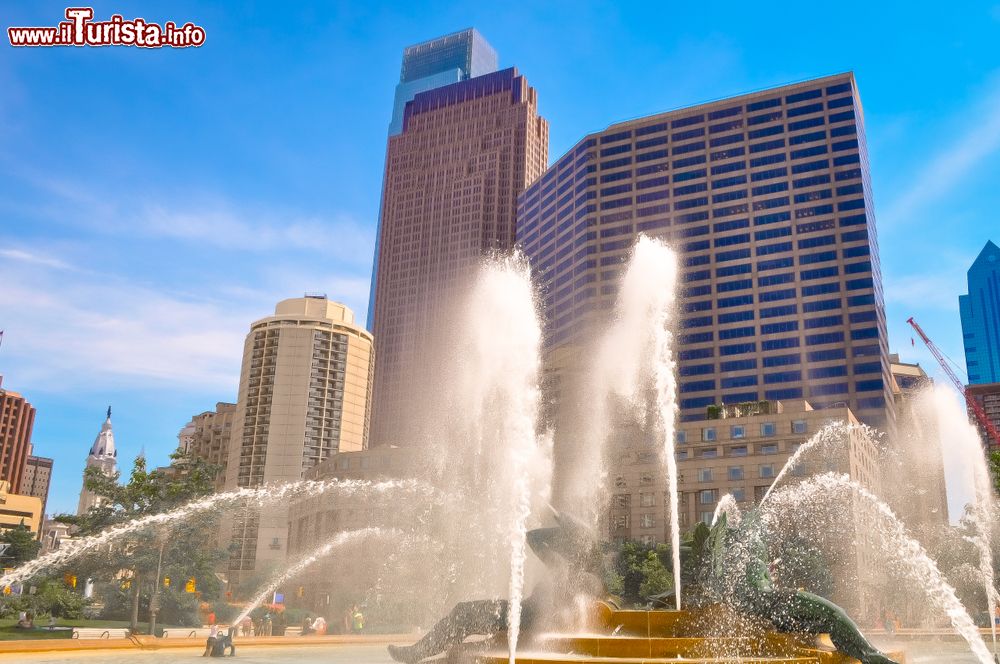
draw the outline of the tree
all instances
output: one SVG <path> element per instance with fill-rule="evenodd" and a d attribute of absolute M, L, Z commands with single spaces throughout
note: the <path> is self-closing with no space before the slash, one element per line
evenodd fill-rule
<path fill-rule="evenodd" d="M 133 632 L 138 629 L 140 603 L 148 608 L 152 627 L 159 606 L 188 606 L 192 604 L 183 596 L 186 579 L 195 578 L 201 593 L 211 595 L 219 593 L 220 584 L 214 573 L 215 564 L 225 555 L 214 545 L 219 522 L 216 515 L 204 513 L 191 515 L 183 521 L 164 528 L 145 528 L 125 536 L 109 549 L 103 549 L 73 564 L 72 572 L 78 577 L 112 582 L 128 593 L 130 609 L 128 618 Z M 172 456 L 172 472 L 147 471 L 144 457 L 136 458 L 127 483 L 120 483 L 120 474 L 106 475 L 95 468 L 86 469 L 84 483 L 88 489 L 106 500 L 81 516 L 60 516 L 59 520 L 76 526 L 79 536 L 96 535 L 108 528 L 151 515 L 171 511 L 195 499 L 212 493 L 218 468 L 200 459 L 191 458 L 178 453 Z M 171 595 L 163 602 L 159 601 L 161 593 Z M 166 578 L 172 579 L 168 588 L 165 582 Z"/>
<path fill-rule="evenodd" d="M 0 559 L 5 567 L 16 567 L 37 557 L 40 550 L 41 544 L 34 533 L 22 521 L 19 525 L 0 532 Z"/>
<path fill-rule="evenodd" d="M 639 588 L 639 596 L 644 600 L 648 600 L 652 597 L 666 592 L 673 589 L 672 575 L 667 569 L 657 552 L 650 549 L 639 567 L 643 576 L 643 580 Z"/>

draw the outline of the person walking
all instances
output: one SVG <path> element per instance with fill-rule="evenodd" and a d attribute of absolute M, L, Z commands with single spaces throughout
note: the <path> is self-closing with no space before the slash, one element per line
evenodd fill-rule
<path fill-rule="evenodd" d="M 205 657 L 211 656 L 215 648 L 215 645 L 218 639 L 218 625 L 212 624 L 210 628 L 210 632 L 206 642 L 206 647 L 202 656 Z"/>

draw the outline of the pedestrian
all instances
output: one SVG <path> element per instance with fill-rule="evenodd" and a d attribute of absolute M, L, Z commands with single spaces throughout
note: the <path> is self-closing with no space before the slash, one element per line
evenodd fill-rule
<path fill-rule="evenodd" d="M 206 647 L 202 656 L 205 657 L 212 655 L 214 651 L 218 638 L 218 626 L 213 623 L 210 627 L 210 631 L 206 643 Z"/>
<path fill-rule="evenodd" d="M 252 621 L 248 615 L 241 621 L 241 625 L 242 635 L 246 637 L 250 636 L 252 631 Z"/>
<path fill-rule="evenodd" d="M 263 624 L 264 636 L 268 637 L 272 636 L 273 626 L 273 622 L 270 613 L 265 615 Z"/>
<path fill-rule="evenodd" d="M 352 631 L 356 633 L 362 632 L 364 628 L 364 616 L 359 607 L 355 605 L 352 611 Z"/>

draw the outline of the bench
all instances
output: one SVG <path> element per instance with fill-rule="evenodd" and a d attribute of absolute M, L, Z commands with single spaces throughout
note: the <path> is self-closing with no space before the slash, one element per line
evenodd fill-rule
<path fill-rule="evenodd" d="M 179 628 L 165 628 L 162 633 L 162 638 L 207 638 L 210 634 L 210 628 L 177 627 Z M 219 635 L 225 634 L 225 630 L 220 628 L 218 631 Z"/>
<path fill-rule="evenodd" d="M 301 636 L 302 627 L 286 627 L 284 634 L 284 636 Z"/>
<path fill-rule="evenodd" d="M 128 638 L 131 632 L 126 628 L 73 628 L 72 635 L 72 639 L 109 639 Z"/>

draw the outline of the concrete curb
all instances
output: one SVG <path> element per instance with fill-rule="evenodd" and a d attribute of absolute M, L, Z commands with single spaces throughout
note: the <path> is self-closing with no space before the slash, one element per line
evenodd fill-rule
<path fill-rule="evenodd" d="M 9 654 L 114 650 L 135 650 L 192 649 L 205 648 L 206 638 L 156 638 L 148 636 L 139 636 L 133 638 L 109 640 L 105 639 L 48 639 L 0 641 L 0 659 Z M 412 634 L 400 635 L 349 635 L 270 637 L 239 637 L 234 641 L 237 648 L 264 646 L 291 646 L 372 645 L 395 643 L 411 643 L 416 637 Z"/>

